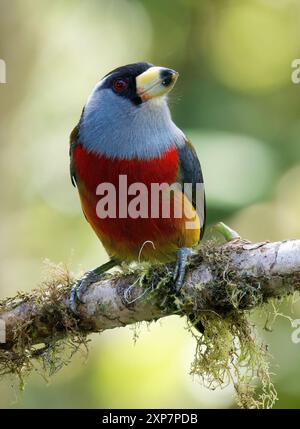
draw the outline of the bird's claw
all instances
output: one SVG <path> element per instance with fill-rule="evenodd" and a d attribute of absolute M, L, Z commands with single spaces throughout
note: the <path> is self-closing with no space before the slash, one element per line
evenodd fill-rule
<path fill-rule="evenodd" d="M 77 308 L 77 304 L 81 302 L 82 304 L 82 298 L 84 294 L 90 285 L 102 279 L 104 273 L 120 263 L 112 257 L 108 262 L 91 271 L 86 272 L 86 273 L 81 279 L 77 280 L 71 290 L 69 301 L 69 306 L 73 313 L 78 316 L 80 315 Z"/>
<path fill-rule="evenodd" d="M 187 264 L 190 257 L 196 253 L 193 249 L 184 247 L 177 250 L 177 258 L 173 276 L 174 285 L 175 289 L 175 293 L 178 293 L 182 287 L 186 271 Z M 193 326 L 202 334 L 204 333 L 204 329 L 203 325 L 201 321 L 197 321 L 196 315 L 190 314 L 188 317 Z"/>
<path fill-rule="evenodd" d="M 189 257 L 196 253 L 191 249 L 192 248 L 183 247 L 177 250 L 177 258 L 175 267 L 173 275 L 174 286 L 175 288 L 175 292 L 179 292 L 182 287 L 186 271 L 186 268 Z"/>
<path fill-rule="evenodd" d="M 97 280 L 97 275 L 92 271 L 88 271 L 82 278 L 77 280 L 73 286 L 71 290 L 70 299 L 69 297 L 70 308 L 74 314 L 78 315 L 79 313 L 77 308 L 78 302 L 81 303 L 83 302 L 82 298 L 85 292 L 89 286 Z"/>

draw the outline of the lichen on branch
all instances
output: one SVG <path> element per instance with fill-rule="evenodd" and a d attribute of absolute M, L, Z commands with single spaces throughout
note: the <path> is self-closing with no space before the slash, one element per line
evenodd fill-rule
<path fill-rule="evenodd" d="M 106 275 L 101 281 L 90 286 L 78 308 L 80 316 L 75 316 L 71 311 L 69 305 L 70 290 L 74 280 L 62 265 L 51 265 L 41 286 L 28 294 L 21 294 L 0 302 L 0 318 L 6 323 L 6 343 L 0 345 L 0 375 L 11 373 L 17 374 L 22 381 L 36 366 L 41 373 L 50 375 L 69 362 L 74 352 L 87 349 L 88 334 L 144 321 L 152 321 L 168 315 L 190 316 L 196 326 L 200 321 L 205 329 L 201 335 L 190 325 L 190 331 L 196 340 L 196 352 L 191 372 L 202 379 L 209 387 L 223 386 L 230 382 L 234 384 L 239 405 L 245 407 L 271 407 L 277 397 L 270 376 L 267 347 L 262 344 L 249 321 L 249 312 L 254 308 L 258 308 L 271 299 L 285 296 L 299 290 L 300 284 L 300 240 L 273 243 L 251 243 L 237 239 L 221 246 L 213 242 L 202 244 L 191 261 L 181 293 L 174 295 L 172 287 L 172 276 L 173 264 L 161 265 L 139 264 L 133 267 L 123 266 L 121 272 Z"/>

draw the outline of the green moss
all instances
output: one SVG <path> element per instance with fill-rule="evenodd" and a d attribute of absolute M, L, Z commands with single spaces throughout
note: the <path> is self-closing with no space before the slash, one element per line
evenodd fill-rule
<path fill-rule="evenodd" d="M 233 383 L 236 393 L 236 399 L 239 407 L 248 408 L 272 408 L 277 398 L 277 394 L 271 379 L 270 364 L 269 366 L 270 357 L 267 346 L 261 341 L 251 320 L 251 312 L 243 309 L 248 308 L 263 308 L 263 299 L 260 284 L 246 277 L 241 281 L 230 266 L 228 253 L 219 250 L 214 242 L 209 242 L 200 247 L 198 256 L 195 265 L 201 260 L 207 260 L 218 281 L 209 286 L 211 293 L 210 302 L 207 310 L 196 312 L 194 302 L 190 302 L 191 298 L 183 296 L 175 301 L 178 308 L 178 313 L 192 316 L 188 322 L 188 328 L 196 341 L 196 347 L 194 360 L 191 366 L 191 374 L 200 379 L 205 386 L 212 389 L 225 387 L 229 383 Z M 203 327 L 203 333 L 199 333 L 195 328 L 200 322 Z M 219 307 L 214 310 L 214 302 L 218 302 Z M 200 284 L 195 287 L 201 289 L 204 287 Z"/>
<path fill-rule="evenodd" d="M 230 267 L 228 253 L 220 251 L 214 242 L 207 242 L 198 249 L 198 256 L 189 263 L 196 266 L 199 261 L 206 260 L 213 267 L 215 278 L 220 279 L 212 285 L 212 299 L 221 304 L 220 308 L 216 311 L 208 310 L 196 312 L 197 306 L 191 295 L 184 294 L 176 295 L 170 293 L 172 282 L 172 273 L 165 265 L 157 266 L 147 265 L 139 268 L 141 272 L 141 283 L 145 289 L 155 285 L 146 299 L 156 302 L 160 309 L 167 314 L 171 312 L 183 316 L 191 316 L 188 320 L 188 327 L 189 331 L 196 341 L 196 347 L 194 360 L 191 366 L 191 374 L 200 379 L 205 386 L 211 389 L 218 387 L 223 387 L 230 383 L 235 386 L 237 404 L 244 408 L 272 408 L 277 398 L 277 393 L 272 382 L 269 364 L 270 358 L 266 345 L 260 340 L 250 319 L 250 312 L 242 309 L 262 307 L 263 301 L 260 285 L 252 280 L 245 277 L 242 282 L 236 278 L 235 274 Z M 201 322 L 205 331 L 201 334 L 194 328 Z M 194 287 L 201 290 L 204 286 L 199 284 Z"/>
<path fill-rule="evenodd" d="M 207 313 L 202 315 L 200 319 L 204 329 L 204 334 L 197 333 L 190 325 L 189 329 L 196 340 L 196 348 L 194 360 L 191 367 L 191 374 L 200 378 L 205 386 L 211 389 L 218 387 L 223 387 L 230 383 L 235 386 L 237 404 L 244 408 L 272 408 L 277 398 L 277 394 L 271 379 L 269 364 L 269 356 L 266 347 L 257 336 L 247 316 L 243 314 L 234 313 L 224 319 L 213 313 Z"/>
<path fill-rule="evenodd" d="M 20 380 L 20 389 L 24 388 L 26 378 L 32 371 L 36 371 L 46 379 L 68 364 L 74 354 L 80 349 L 87 354 L 87 345 L 88 341 L 85 334 L 78 329 L 76 319 L 72 317 L 65 307 L 61 304 L 61 300 L 73 281 L 68 272 L 62 264 L 56 265 L 47 262 L 43 281 L 40 287 L 34 290 L 29 294 L 20 293 L 14 298 L 10 298 L 0 302 L 0 313 L 10 311 L 22 303 L 29 302 L 33 299 L 36 304 L 36 313 L 40 315 L 39 322 L 33 318 L 24 320 L 20 318 L 13 332 L 13 347 L 8 350 L 0 348 L 0 377 L 9 374 L 15 374 Z M 33 335 L 33 323 L 35 326 L 34 332 L 36 332 L 36 324 L 40 323 L 40 333 L 47 324 L 52 327 L 48 334 L 46 343 L 36 344 L 36 339 Z"/>
<path fill-rule="evenodd" d="M 204 260 L 210 264 L 218 281 L 206 286 L 209 296 L 207 304 L 208 310 L 197 311 L 199 303 L 195 302 L 190 294 L 175 295 L 171 293 L 172 281 L 172 269 L 167 265 L 152 265 L 145 263 L 133 266 L 123 265 L 121 271 L 106 275 L 106 277 L 136 274 L 137 278 L 133 286 L 142 289 L 137 299 L 148 300 L 158 306 L 163 314 L 177 314 L 181 316 L 189 316 L 188 329 L 196 341 L 195 357 L 191 367 L 191 375 L 201 379 L 205 386 L 211 389 L 233 383 L 235 388 L 238 406 L 246 408 L 271 408 L 276 400 L 277 395 L 271 379 L 269 364 L 270 357 L 266 347 L 259 338 L 251 321 L 249 312 L 245 308 L 259 308 L 263 311 L 260 284 L 246 277 L 241 280 L 230 267 L 227 253 L 219 250 L 214 242 L 207 242 L 198 249 L 198 255 L 189 263 L 193 266 Z M 23 384 L 24 376 L 36 369 L 46 378 L 68 364 L 75 351 L 82 350 L 87 354 L 87 340 L 85 334 L 79 331 L 76 321 L 60 303 L 73 281 L 64 266 L 50 266 L 41 287 L 29 295 L 19 294 L 16 298 L 6 300 L 0 304 L 0 311 L 12 308 L 27 299 L 34 298 L 44 317 L 54 329 L 48 343 L 42 347 L 33 344 L 31 333 L 31 322 L 21 323 L 15 331 L 16 344 L 11 351 L 0 350 L 0 374 L 13 373 L 18 375 Z M 193 328 L 200 322 L 204 328 L 203 335 Z M 139 337 L 138 324 L 133 331 L 134 342 Z M 274 303 L 274 316 L 279 313 Z M 199 284 L 194 287 L 201 290 L 204 286 Z M 220 305 L 217 309 L 213 307 L 216 302 Z M 58 339 L 62 333 L 64 338 Z"/>

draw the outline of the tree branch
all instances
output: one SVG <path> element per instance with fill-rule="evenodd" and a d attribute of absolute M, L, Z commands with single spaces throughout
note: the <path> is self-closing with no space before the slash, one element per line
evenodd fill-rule
<path fill-rule="evenodd" d="M 256 307 L 272 298 L 281 297 L 300 289 L 300 240 L 294 240 L 271 243 L 260 243 L 254 244 L 238 239 L 220 246 L 210 242 L 200 246 L 198 254 L 191 261 L 181 295 L 175 296 L 172 292 L 172 264 L 138 268 L 137 271 L 110 276 L 90 286 L 78 308 L 80 317 L 74 317 L 69 308 L 69 298 L 71 282 L 66 273 L 61 272 L 57 278 L 48 280 L 42 289 L 37 289 L 28 295 L 24 294 L 0 303 L 0 320 L 4 321 L 6 326 L 6 342 L 0 345 L 0 349 L 12 352 L 17 344 L 30 345 L 53 342 L 66 336 L 73 331 L 88 333 L 97 332 L 138 322 L 155 320 L 172 314 L 201 316 L 201 312 L 213 311 L 223 317 L 234 310 L 243 311 Z"/>

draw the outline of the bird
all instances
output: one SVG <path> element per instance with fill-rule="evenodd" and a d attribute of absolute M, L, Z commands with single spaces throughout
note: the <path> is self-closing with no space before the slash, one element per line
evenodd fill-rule
<path fill-rule="evenodd" d="M 193 254 L 193 249 L 203 237 L 206 217 L 206 207 L 203 176 L 200 162 L 193 146 L 184 133 L 173 121 L 168 104 L 168 96 L 177 81 L 179 73 L 173 69 L 157 66 L 147 62 L 139 62 L 119 67 L 106 74 L 94 87 L 83 109 L 78 123 L 70 134 L 70 172 L 72 184 L 77 187 L 84 216 L 102 243 L 109 257 L 108 261 L 97 268 L 88 272 L 74 284 L 70 298 L 71 308 L 76 314 L 78 302 L 82 302 L 83 294 L 90 285 L 101 278 L 106 271 L 123 263 L 146 261 L 153 263 L 175 262 L 174 277 L 174 291 L 179 292 L 182 286 L 189 257 Z M 163 189 L 158 200 L 155 215 L 149 214 L 152 201 L 150 195 L 153 184 Z M 163 185 L 171 186 L 174 182 L 177 186 L 169 199 L 163 197 L 167 192 Z M 148 194 L 138 196 L 136 183 Z M 166 215 L 161 212 L 170 201 L 172 207 Z M 126 179 L 128 192 L 123 189 L 119 178 Z M 181 207 L 181 216 L 176 216 L 176 208 L 179 212 Z M 109 199 L 108 194 L 109 189 L 114 189 Z M 185 184 L 190 184 L 189 190 L 185 190 Z M 100 205 L 104 213 L 98 213 Z"/>

